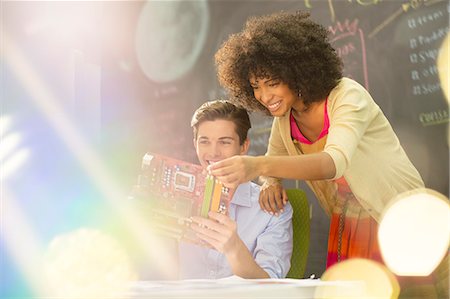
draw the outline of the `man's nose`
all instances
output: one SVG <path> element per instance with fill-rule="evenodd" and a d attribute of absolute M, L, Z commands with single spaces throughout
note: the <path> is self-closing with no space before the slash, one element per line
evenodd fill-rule
<path fill-rule="evenodd" d="M 211 149 L 211 153 L 210 151 L 211 155 L 213 155 L 215 157 L 221 156 L 220 155 L 220 146 L 217 144 L 212 144 Z"/>

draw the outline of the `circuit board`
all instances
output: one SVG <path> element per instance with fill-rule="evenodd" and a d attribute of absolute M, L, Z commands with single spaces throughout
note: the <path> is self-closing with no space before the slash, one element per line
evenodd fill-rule
<path fill-rule="evenodd" d="M 178 239 L 187 238 L 193 238 L 192 233 L 188 228 L 191 222 L 190 217 L 195 216 L 208 217 L 208 211 L 214 211 L 226 214 L 231 196 L 230 191 L 212 176 L 206 174 L 201 166 L 154 153 L 146 153 L 143 158 L 141 172 L 138 177 L 137 185 L 133 187 L 130 198 L 136 202 L 140 211 L 149 217 L 153 227 L 165 234 Z"/>

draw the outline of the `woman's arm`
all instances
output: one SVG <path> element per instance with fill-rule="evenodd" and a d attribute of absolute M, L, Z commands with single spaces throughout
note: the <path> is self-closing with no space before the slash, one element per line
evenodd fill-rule
<path fill-rule="evenodd" d="M 279 178 L 302 180 L 316 180 L 331 179 L 335 176 L 336 170 L 333 160 L 330 155 L 324 152 L 319 153 L 294 156 L 259 156 L 255 157 L 249 156 L 235 156 L 218 162 L 212 165 L 208 166 L 209 173 L 218 178 L 225 186 L 235 188 L 240 184 L 254 179 L 260 176 L 265 176 Z"/>
<path fill-rule="evenodd" d="M 335 174 L 335 168 L 334 163 L 330 155 L 324 152 L 311 154 L 294 156 L 272 156 L 256 157 L 260 175 L 281 178 L 303 180 L 320 180 L 333 178 Z"/>

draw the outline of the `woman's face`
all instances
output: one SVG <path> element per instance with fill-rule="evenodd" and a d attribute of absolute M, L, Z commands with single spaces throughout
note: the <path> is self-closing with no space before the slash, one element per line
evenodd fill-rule
<path fill-rule="evenodd" d="M 272 115 L 277 117 L 285 115 L 297 101 L 299 99 L 297 95 L 283 82 L 279 79 L 275 78 L 258 78 L 251 76 L 249 80 L 251 86 L 255 97 L 263 106 L 265 106 Z"/>

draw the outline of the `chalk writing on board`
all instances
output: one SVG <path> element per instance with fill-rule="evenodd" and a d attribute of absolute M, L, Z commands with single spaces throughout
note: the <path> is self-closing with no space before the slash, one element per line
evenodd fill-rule
<path fill-rule="evenodd" d="M 410 49 L 411 51 L 409 56 L 411 64 L 415 67 L 411 71 L 411 79 L 417 83 L 412 86 L 412 95 L 417 96 L 431 94 L 440 91 L 440 82 L 438 76 L 438 70 L 436 64 L 436 59 L 440 50 L 434 46 L 444 39 L 450 27 L 445 26 L 424 34 L 418 35 L 410 39 Z"/>
<path fill-rule="evenodd" d="M 450 4 L 440 1 L 436 2 L 428 2 L 419 9 L 414 10 L 410 10 L 408 14 L 404 16 L 394 29 L 397 32 L 396 37 L 399 43 L 404 64 L 403 74 L 409 83 L 405 85 L 406 97 L 411 104 L 413 111 L 414 119 L 424 127 L 443 124 L 449 122 L 447 102 L 441 97 L 442 93 L 441 82 L 439 76 L 439 69 L 437 65 L 437 59 L 439 55 L 441 46 L 449 31 L 449 26 L 448 19 L 450 8 Z"/>
<path fill-rule="evenodd" d="M 450 119 L 448 114 L 450 114 L 448 109 L 446 110 L 442 109 L 442 110 L 428 112 L 424 112 L 419 114 L 419 119 L 421 123 L 424 127 L 426 126 L 437 125 L 445 123 L 448 123 Z"/>
<path fill-rule="evenodd" d="M 365 89 L 369 89 L 368 68 L 367 70 L 366 52 L 365 39 L 363 30 L 359 27 L 359 23 L 358 19 L 350 20 L 347 19 L 342 22 L 338 21 L 333 25 L 328 27 L 328 29 L 331 34 L 331 42 L 344 63 L 344 75 L 360 82 L 364 82 Z"/>
<path fill-rule="evenodd" d="M 407 12 L 411 9 L 415 10 L 423 6 L 428 6 L 445 1 L 443 0 L 409 0 L 409 1 L 402 3 L 398 9 L 381 23 L 372 30 L 368 35 L 369 38 L 372 38 L 391 23 L 401 15 Z"/>
<path fill-rule="evenodd" d="M 376 5 L 383 1 L 384 0 L 346 0 L 347 4 L 355 4 L 363 6 L 367 6 Z M 338 1 L 335 3 L 340 3 L 344 2 L 343 0 L 328 0 L 328 6 L 330 13 L 332 22 L 335 22 L 336 18 L 336 14 L 335 12 L 334 5 L 335 1 Z M 305 7 L 309 9 L 313 9 L 313 2 L 318 2 L 318 0 L 314 1 L 315 0 L 304 0 Z"/>
<path fill-rule="evenodd" d="M 418 33 L 411 36 L 409 40 L 409 59 L 412 67 L 411 72 L 411 79 L 413 83 L 411 92 L 414 97 L 426 95 L 435 93 L 441 90 L 436 61 L 439 51 L 439 47 L 449 30 L 448 24 L 441 24 L 440 19 L 445 13 L 442 11 L 435 11 L 409 18 L 407 27 L 411 33 Z M 430 31 L 425 28 L 422 30 L 417 30 L 417 28 L 422 26 L 425 22 L 429 23 L 427 28 L 432 28 Z"/>

